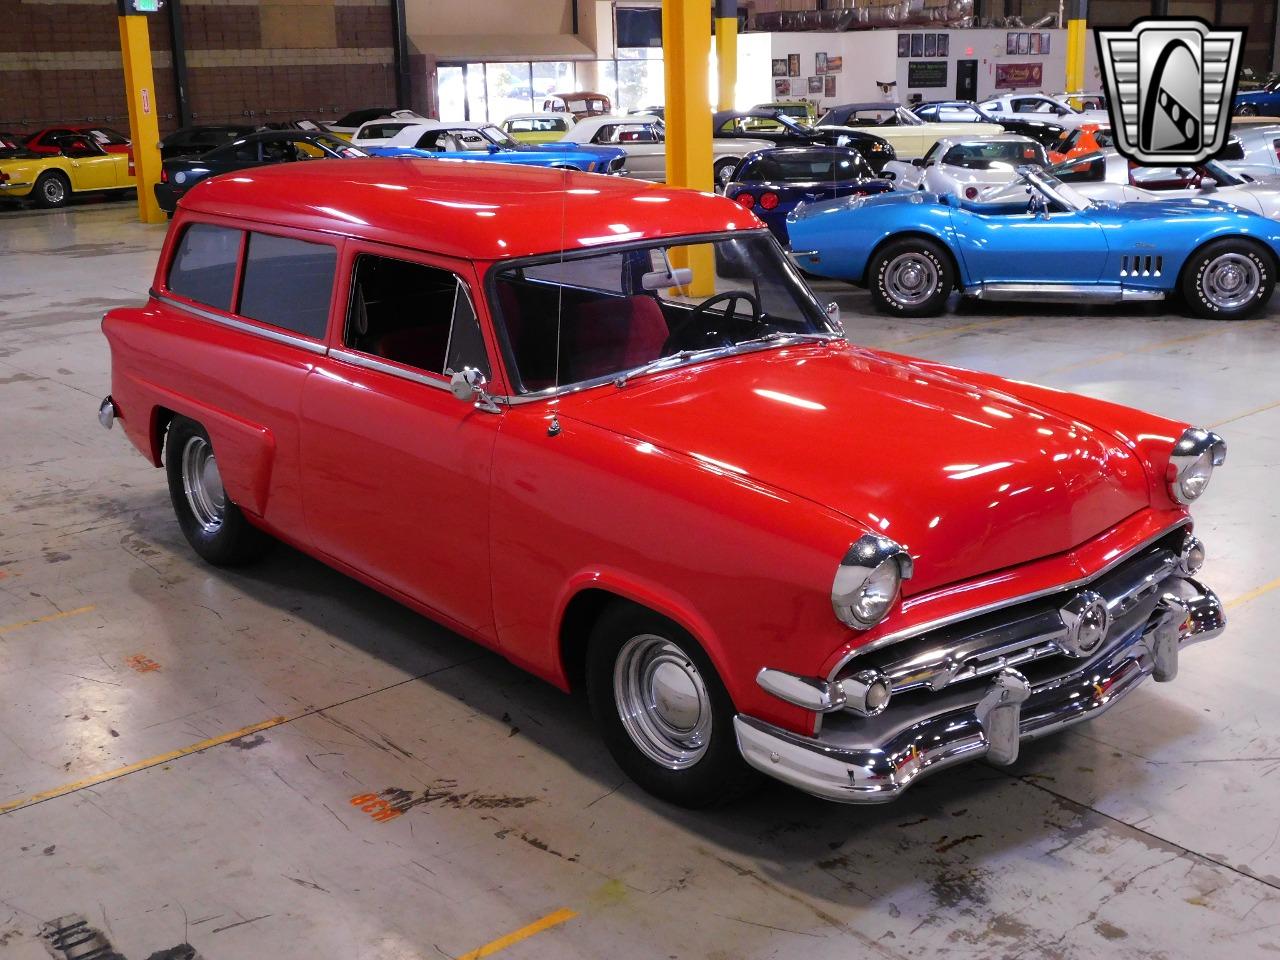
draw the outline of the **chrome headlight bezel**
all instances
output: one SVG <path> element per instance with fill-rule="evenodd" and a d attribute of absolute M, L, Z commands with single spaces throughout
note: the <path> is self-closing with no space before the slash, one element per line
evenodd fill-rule
<path fill-rule="evenodd" d="M 1207 488 L 1212 477 L 1213 471 L 1224 463 L 1227 449 L 1225 441 L 1216 433 L 1200 427 L 1187 427 L 1175 444 L 1169 458 L 1168 484 L 1171 497 L 1180 504 L 1187 505 L 1200 498 Z M 1192 481 L 1200 481 L 1198 490 L 1188 486 Z"/>
<path fill-rule="evenodd" d="M 882 622 L 892 609 L 901 592 L 901 584 L 913 575 L 913 562 L 906 550 L 892 539 L 874 534 L 865 534 L 852 544 L 837 569 L 831 592 L 832 607 L 837 619 L 853 629 L 867 630 Z M 881 596 L 886 598 L 869 606 L 868 590 L 872 586 L 879 586 Z M 886 576 L 893 585 L 891 590 L 883 590 Z"/>

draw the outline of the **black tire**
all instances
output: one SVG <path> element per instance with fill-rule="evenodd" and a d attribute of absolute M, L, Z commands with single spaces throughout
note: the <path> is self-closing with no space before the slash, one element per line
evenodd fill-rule
<path fill-rule="evenodd" d="M 874 304 L 881 312 L 904 317 L 929 317 L 941 313 L 956 282 L 955 271 L 949 253 L 937 242 L 925 238 L 912 237 L 888 242 L 876 252 L 867 267 L 866 282 Z M 923 274 L 918 295 L 907 298 L 903 272 L 913 266 Z"/>
<path fill-rule="evenodd" d="M 1209 244 L 1194 253 L 1184 265 L 1179 283 L 1179 288 L 1188 309 L 1195 316 L 1208 319 L 1229 320 L 1243 319 L 1263 308 L 1269 300 L 1275 288 L 1275 265 L 1270 254 L 1253 242 L 1240 239 L 1224 239 Z M 1238 279 L 1241 286 L 1234 297 L 1230 283 Z"/>
<path fill-rule="evenodd" d="M 36 205 L 43 208 L 58 208 L 64 206 L 70 202 L 71 194 L 71 185 L 66 175 L 58 171 L 47 171 L 38 178 L 33 188 L 32 192 Z"/>
<path fill-rule="evenodd" d="M 189 492 L 185 476 L 185 461 L 189 447 L 194 457 L 205 450 L 217 477 L 216 462 L 209 436 L 200 424 L 184 417 L 175 417 L 169 427 L 165 444 L 165 464 L 171 499 L 180 528 L 195 552 L 208 563 L 217 566 L 232 566 L 246 563 L 259 557 L 273 542 L 269 536 L 249 523 L 240 509 L 222 492 L 220 504 L 214 499 L 216 523 L 210 523 L 209 503 L 204 507 L 206 519 L 198 515 L 200 496 Z M 200 471 L 201 483 L 205 482 L 207 475 Z M 216 488 L 221 492 L 220 478 Z"/>
<path fill-rule="evenodd" d="M 713 188 L 716 192 L 723 192 L 739 162 L 738 158 L 725 158 L 715 162 L 713 169 L 713 177 L 714 181 Z"/>
<path fill-rule="evenodd" d="M 593 629 L 587 654 L 587 690 L 591 709 L 603 739 L 613 758 L 629 777 L 648 792 L 671 803 L 688 808 L 703 808 L 736 800 L 755 789 L 765 779 L 742 759 L 732 724 L 736 710 L 710 659 L 691 635 L 670 620 L 644 608 L 620 601 L 607 608 Z M 691 764 L 675 769 L 658 762 L 643 751 L 624 724 L 615 691 L 614 672 L 622 653 L 630 645 L 647 637 L 659 638 L 679 651 L 701 680 L 710 703 L 708 735 L 703 739 L 704 750 Z"/>
<path fill-rule="evenodd" d="M 1258 108 L 1255 106 L 1250 104 L 1246 104 L 1241 106 L 1237 112 L 1237 115 L 1242 116 L 1258 116 Z"/>

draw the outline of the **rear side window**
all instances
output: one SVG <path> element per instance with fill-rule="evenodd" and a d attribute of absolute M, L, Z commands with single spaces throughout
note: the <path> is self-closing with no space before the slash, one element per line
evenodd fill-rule
<path fill-rule="evenodd" d="M 171 264 L 168 277 L 168 287 L 170 291 L 192 301 L 229 312 L 232 308 L 235 280 L 243 231 L 209 224 L 195 223 L 186 229 Z"/>
<path fill-rule="evenodd" d="M 258 233 L 250 233 L 238 313 L 243 316 L 318 340 L 325 337 L 336 263 L 336 250 L 333 246 Z"/>
<path fill-rule="evenodd" d="M 439 376 L 448 376 L 471 366 L 490 376 L 490 369 L 479 324 L 466 286 L 453 273 L 437 267 L 375 255 L 361 255 L 356 259 L 344 341 L 346 345 L 367 354 Z"/>

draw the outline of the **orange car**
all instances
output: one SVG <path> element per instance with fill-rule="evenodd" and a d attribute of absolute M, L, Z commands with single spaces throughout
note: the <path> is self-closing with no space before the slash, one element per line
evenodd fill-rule
<path fill-rule="evenodd" d="M 1063 130 L 1056 144 L 1048 152 L 1050 163 L 1056 163 L 1088 154 L 1114 145 L 1114 139 L 1109 127 L 1095 123 L 1085 123 L 1074 129 Z"/>

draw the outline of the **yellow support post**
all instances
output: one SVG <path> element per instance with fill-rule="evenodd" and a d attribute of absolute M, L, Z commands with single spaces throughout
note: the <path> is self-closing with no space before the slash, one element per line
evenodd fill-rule
<path fill-rule="evenodd" d="M 161 159 L 158 147 L 159 135 L 153 69 L 147 19 L 145 15 L 122 15 L 118 18 L 133 157 L 136 174 L 139 220 L 144 223 L 163 223 L 167 218 L 155 199 L 154 186 L 160 179 Z"/>
<path fill-rule="evenodd" d="M 1071 13 L 1067 23 L 1066 88 L 1068 92 L 1076 92 L 1085 90 L 1086 32 L 1086 24 L 1087 0 L 1070 0 Z"/>
<path fill-rule="evenodd" d="M 733 110 L 736 105 L 737 55 L 737 32 L 738 24 L 736 0 L 716 0 L 715 37 L 717 60 L 717 110 Z"/>
<path fill-rule="evenodd" d="M 709 81 L 711 38 L 711 19 L 706 0 L 663 0 L 663 36 L 665 73 L 666 183 L 670 186 L 690 188 L 710 192 L 714 186 Z M 694 280 L 686 289 L 689 296 L 705 296 L 713 293 L 715 268 L 713 250 L 708 244 L 674 250 L 673 265 L 693 268 Z"/>

